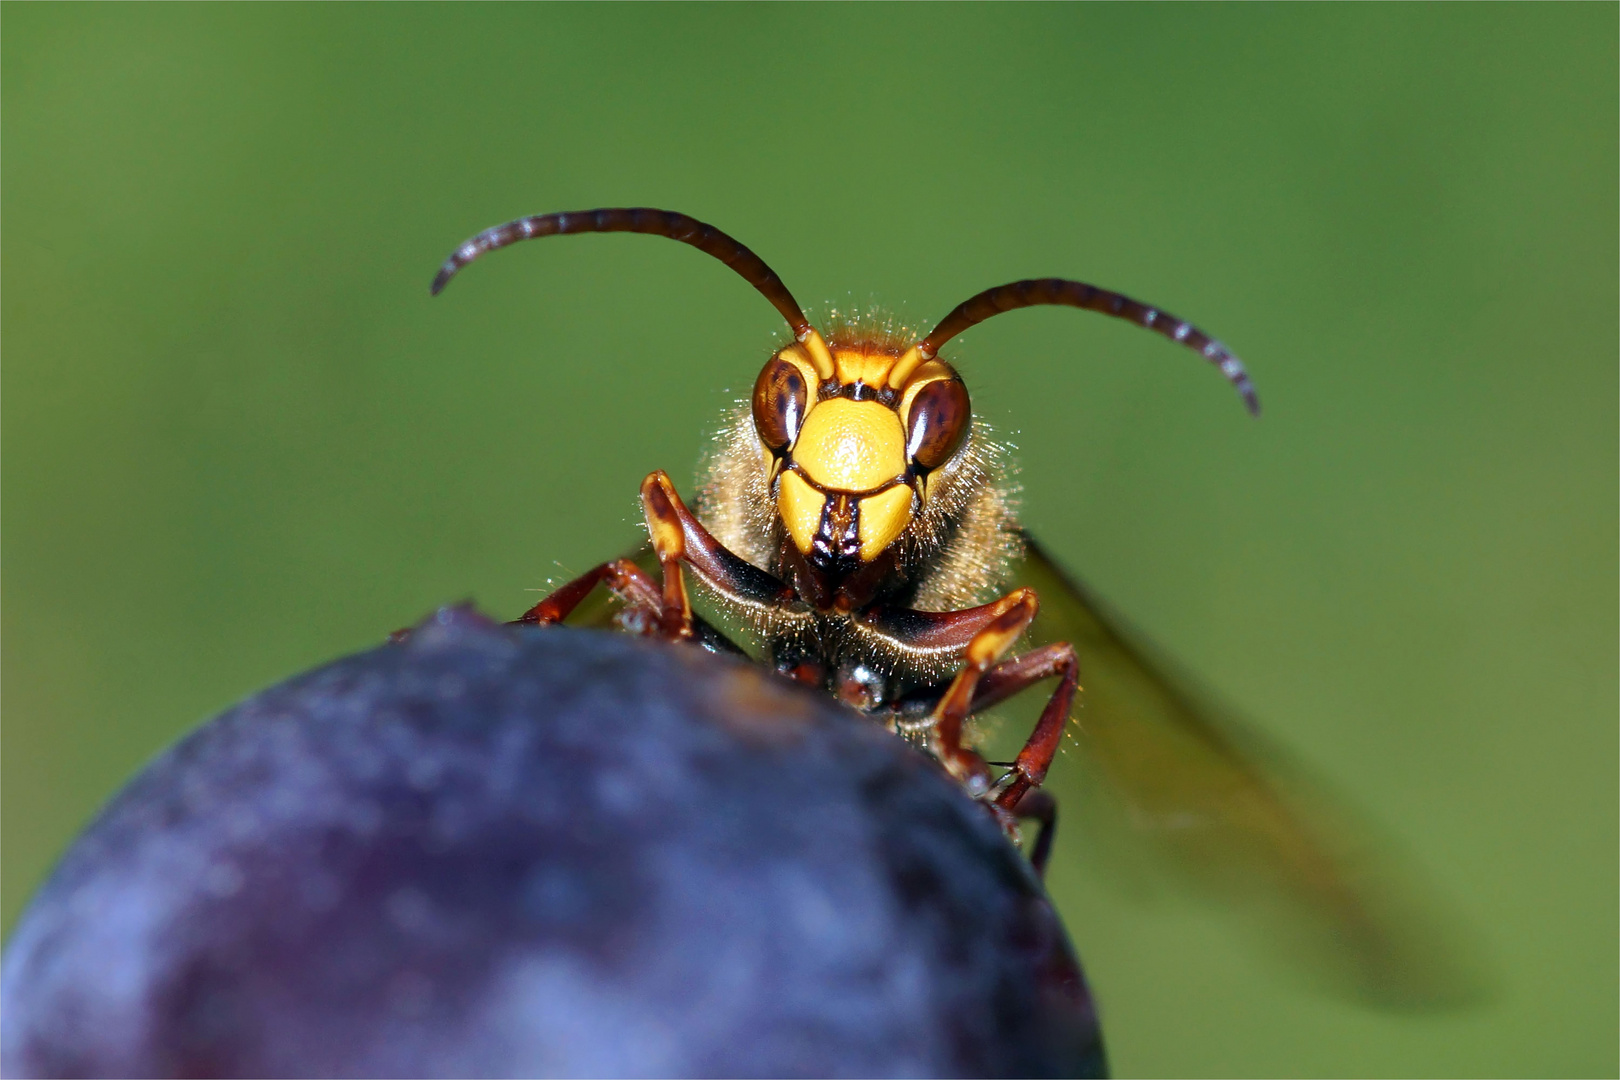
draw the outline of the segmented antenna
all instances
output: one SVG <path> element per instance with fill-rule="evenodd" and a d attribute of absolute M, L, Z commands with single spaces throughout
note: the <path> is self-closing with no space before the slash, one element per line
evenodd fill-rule
<path fill-rule="evenodd" d="M 1259 416 L 1260 407 L 1254 387 L 1242 363 L 1217 341 L 1193 325 L 1163 311 L 1116 293 L 1074 280 L 1049 278 L 1021 280 L 986 290 L 955 307 L 916 348 L 919 363 L 933 358 L 944 343 L 971 327 L 1001 313 L 1025 307 L 1048 305 L 1077 307 L 1125 319 L 1193 349 L 1218 368 L 1240 394 L 1251 414 Z"/>
<path fill-rule="evenodd" d="M 554 213 L 521 218 L 483 231 L 458 247 L 444 263 L 432 283 L 431 293 L 436 296 L 460 269 L 484 253 L 527 239 L 582 233 L 631 232 L 661 236 L 693 246 L 726 264 L 769 300 L 790 324 L 800 341 L 812 330 L 809 322 L 782 280 L 751 250 L 717 228 L 680 213 L 650 208 L 605 208 L 592 210 Z"/>

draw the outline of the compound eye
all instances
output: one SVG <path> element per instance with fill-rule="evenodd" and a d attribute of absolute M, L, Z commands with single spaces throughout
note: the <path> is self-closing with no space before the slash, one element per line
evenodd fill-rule
<path fill-rule="evenodd" d="M 780 452 L 791 446 L 797 437 L 805 415 L 810 393 L 810 384 L 806 372 L 791 361 L 776 355 L 765 365 L 755 384 L 752 400 L 752 411 L 756 428 L 763 442 L 774 451 Z"/>
<path fill-rule="evenodd" d="M 907 457 L 923 469 L 935 469 L 947 462 L 956 451 L 966 433 L 970 416 L 970 401 L 965 385 L 959 378 L 937 380 L 927 384 L 913 398 L 907 420 Z"/>

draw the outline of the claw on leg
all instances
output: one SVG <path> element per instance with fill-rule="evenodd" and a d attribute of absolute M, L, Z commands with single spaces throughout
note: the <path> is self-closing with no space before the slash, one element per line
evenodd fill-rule
<path fill-rule="evenodd" d="M 1047 702 L 1036 725 L 995 797 L 996 803 L 1006 809 L 1018 811 L 1022 802 L 1041 785 L 1059 747 L 1074 696 L 1078 689 L 1078 659 L 1072 645 L 1064 642 L 1044 647 L 1004 665 L 997 682 L 1022 687 L 1044 678 L 1060 676 L 1060 683 Z M 1006 690 L 1006 685 L 997 685 L 996 691 Z"/>
<path fill-rule="evenodd" d="M 656 584 L 633 562 L 627 559 L 615 559 L 600 565 L 557 588 L 513 622 L 524 625 L 553 625 L 565 619 L 600 582 L 629 604 L 658 608 L 659 594 Z"/>

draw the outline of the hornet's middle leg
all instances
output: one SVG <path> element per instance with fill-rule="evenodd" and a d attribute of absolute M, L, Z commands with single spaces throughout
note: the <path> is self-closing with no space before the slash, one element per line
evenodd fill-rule
<path fill-rule="evenodd" d="M 981 677 L 971 703 L 971 711 L 977 712 L 990 707 L 1047 678 L 1060 677 L 1060 682 L 1045 706 L 1035 727 L 995 795 L 996 804 L 1005 809 L 1018 811 L 1027 794 L 1040 787 L 1060 745 L 1065 724 L 1078 687 L 1079 666 L 1074 647 L 1068 643 L 1053 643 L 996 665 Z"/>
<path fill-rule="evenodd" d="M 965 665 L 935 705 L 930 719 L 939 758 L 973 790 L 983 784 L 983 759 L 962 745 L 962 733 L 967 718 L 1047 678 L 1060 677 L 1060 683 L 1047 702 L 1036 725 L 1007 774 L 992 789 L 991 805 L 1013 833 L 1016 818 L 1036 819 L 1042 830 L 1029 857 L 1038 874 L 1043 871 L 1054 837 L 1056 801 L 1039 790 L 1059 746 L 1078 685 L 1078 660 L 1072 645 L 1065 643 L 1047 645 L 1010 660 L 1001 660 L 1039 611 L 1035 591 L 1021 588 L 999 602 L 997 614 L 975 633 L 964 654 Z"/>

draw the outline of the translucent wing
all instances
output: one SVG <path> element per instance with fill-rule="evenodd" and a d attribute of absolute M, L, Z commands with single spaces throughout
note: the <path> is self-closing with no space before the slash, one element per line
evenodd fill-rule
<path fill-rule="evenodd" d="M 1455 1005 L 1480 993 L 1484 982 L 1458 943 L 1455 925 L 1395 862 L 1386 845 L 1369 843 L 1370 831 L 1330 804 L 1321 787 L 1259 743 L 1127 627 L 1126 623 L 1055 563 L 1027 536 L 1027 555 L 1015 582 L 1037 588 L 1041 601 L 1036 643 L 1070 640 L 1080 656 L 1082 693 L 1076 713 L 1081 754 L 1081 806 L 1065 801 L 1064 828 L 1091 835 L 1114 824 L 1169 858 L 1169 867 L 1184 883 L 1263 916 L 1266 935 L 1343 988 L 1383 1004 Z"/>

